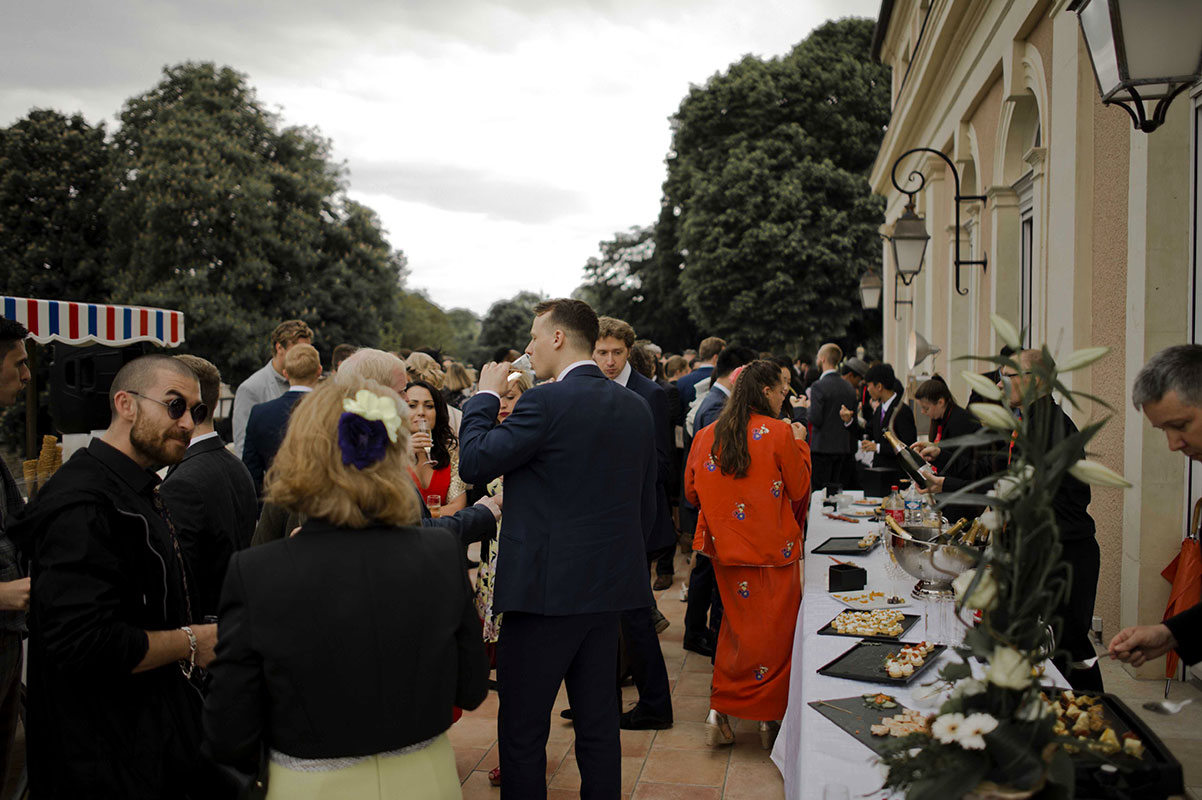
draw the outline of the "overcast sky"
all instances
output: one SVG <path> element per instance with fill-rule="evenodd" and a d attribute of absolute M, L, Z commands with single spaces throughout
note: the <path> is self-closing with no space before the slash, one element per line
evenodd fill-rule
<path fill-rule="evenodd" d="M 36 106 L 81 113 L 91 122 L 107 121 L 111 130 L 122 101 L 157 84 L 163 66 L 187 60 L 215 61 L 247 74 L 261 101 L 281 114 L 285 123 L 315 126 L 334 143 L 334 157 L 349 167 L 350 196 L 378 212 L 394 247 L 404 250 L 410 265 L 409 289 L 425 289 L 444 309 L 464 305 L 482 314 L 492 302 L 526 289 L 564 296 L 581 283 L 583 264 L 613 232 L 656 220 L 670 134 L 668 120 L 687 90 L 746 54 L 782 55 L 824 20 L 849 15 L 876 16 L 880 0 L 351 0 L 341 5 L 323 0 L 255 0 L 74 2 L 5 0 L 0 36 L 0 125 L 7 126 Z"/>

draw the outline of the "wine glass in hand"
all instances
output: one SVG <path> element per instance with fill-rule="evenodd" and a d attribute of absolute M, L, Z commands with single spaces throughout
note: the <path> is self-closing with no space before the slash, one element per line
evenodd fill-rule
<path fill-rule="evenodd" d="M 429 425 L 424 417 L 419 417 L 417 421 L 418 423 L 418 432 L 425 434 L 428 439 L 429 437 Z M 431 458 L 432 447 L 427 445 L 422 448 L 426 457 L 425 465 L 432 465 L 436 463 Z"/>

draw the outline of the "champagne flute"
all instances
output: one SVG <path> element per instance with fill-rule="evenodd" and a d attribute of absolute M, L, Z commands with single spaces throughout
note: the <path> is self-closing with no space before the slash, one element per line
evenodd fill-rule
<path fill-rule="evenodd" d="M 424 417 L 418 417 L 418 431 L 429 435 L 429 425 Z M 432 465 L 435 463 L 431 458 L 432 446 L 427 446 L 423 448 L 427 459 L 425 465 Z"/>

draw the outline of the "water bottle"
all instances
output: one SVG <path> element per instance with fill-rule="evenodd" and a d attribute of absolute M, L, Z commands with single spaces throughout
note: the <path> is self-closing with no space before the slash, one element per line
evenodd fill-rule
<path fill-rule="evenodd" d="M 906 524 L 914 526 L 918 526 L 923 524 L 923 497 L 914 484 L 911 482 L 903 496 Z"/>

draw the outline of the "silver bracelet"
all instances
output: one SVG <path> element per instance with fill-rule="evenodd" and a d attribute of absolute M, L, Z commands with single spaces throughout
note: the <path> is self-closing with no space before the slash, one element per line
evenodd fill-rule
<path fill-rule="evenodd" d="M 186 678 L 190 678 L 196 665 L 196 655 L 198 647 L 197 639 L 191 627 L 183 625 L 180 629 L 188 635 L 190 650 L 189 659 L 186 660 L 180 659 L 180 668 Z"/>

